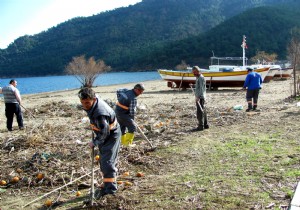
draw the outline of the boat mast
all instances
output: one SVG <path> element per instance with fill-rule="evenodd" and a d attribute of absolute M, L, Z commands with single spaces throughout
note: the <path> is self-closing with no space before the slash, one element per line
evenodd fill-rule
<path fill-rule="evenodd" d="M 241 47 L 242 47 L 243 51 L 243 68 L 245 65 L 245 49 L 247 49 L 246 41 L 246 37 L 247 36 L 243 35 L 243 39 Z"/>

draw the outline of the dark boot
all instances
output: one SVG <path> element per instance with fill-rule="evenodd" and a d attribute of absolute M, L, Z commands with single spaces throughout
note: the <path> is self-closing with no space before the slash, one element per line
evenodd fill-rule
<path fill-rule="evenodd" d="M 256 110 L 257 109 L 257 105 L 254 105 L 253 108 L 253 110 Z"/>
<path fill-rule="evenodd" d="M 204 129 L 203 125 L 202 127 L 200 126 L 199 126 L 196 128 L 191 129 L 191 132 L 203 131 Z"/>
<path fill-rule="evenodd" d="M 246 109 L 246 112 L 248 112 L 252 110 L 252 103 L 248 103 L 248 109 Z"/>
<path fill-rule="evenodd" d="M 98 200 L 102 197 L 108 194 L 108 193 L 105 192 L 104 188 L 99 188 L 95 190 L 94 194 L 94 198 L 97 200 Z"/>
<path fill-rule="evenodd" d="M 114 194 L 117 192 L 117 183 L 115 182 L 105 182 L 103 188 L 99 188 L 95 191 L 94 196 L 95 200 L 96 198 L 97 200 L 106 195 L 111 194 L 113 195 Z"/>
<path fill-rule="evenodd" d="M 204 126 L 200 125 L 198 125 L 197 130 L 199 131 L 203 131 L 204 130 Z"/>

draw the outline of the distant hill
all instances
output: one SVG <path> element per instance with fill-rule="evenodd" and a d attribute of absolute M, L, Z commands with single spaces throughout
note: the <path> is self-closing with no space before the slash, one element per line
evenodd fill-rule
<path fill-rule="evenodd" d="M 17 39 L 5 49 L 0 51 L 0 76 L 10 77 L 11 76 L 34 76 L 57 75 L 62 74 L 66 65 L 71 61 L 72 57 L 84 54 L 88 57 L 93 56 L 97 59 L 102 59 L 116 71 L 121 70 L 136 70 L 147 69 L 155 67 L 164 56 L 156 57 L 156 54 L 161 55 L 165 53 L 159 52 L 168 43 L 175 41 L 183 40 L 189 37 L 199 43 L 194 36 L 201 34 L 222 23 L 227 19 L 248 9 L 265 5 L 272 5 L 284 2 L 293 2 L 296 0 L 252 0 L 248 1 L 240 0 L 149 0 L 143 0 L 142 2 L 132 6 L 117 9 L 89 17 L 79 17 L 65 22 L 33 36 L 24 36 Z M 186 58 L 190 51 L 188 48 L 186 56 L 181 54 L 185 51 L 178 47 L 173 58 Z M 167 56 L 165 61 L 174 62 L 166 55 Z M 197 53 L 196 61 L 201 54 Z M 147 65 L 142 61 L 148 61 Z M 225 28 L 223 33 L 228 32 Z M 228 41 L 229 46 L 233 43 Z"/>
<path fill-rule="evenodd" d="M 300 27 L 300 2 L 288 6 L 272 7 L 262 7 L 249 10 L 239 15 L 233 17 L 215 27 L 203 34 L 170 43 L 161 48 L 158 48 L 149 55 L 145 56 L 132 64 L 144 68 L 173 68 L 183 60 L 190 65 L 199 65 L 202 67 L 208 67 L 210 61 L 209 58 L 214 55 L 221 57 L 242 57 L 242 36 L 246 34 L 247 45 L 246 56 L 249 58 L 253 57 L 257 51 L 264 51 L 268 53 L 276 53 L 279 59 L 285 60 L 287 55 L 286 52 L 287 46 L 290 40 L 290 32 L 293 27 Z"/>

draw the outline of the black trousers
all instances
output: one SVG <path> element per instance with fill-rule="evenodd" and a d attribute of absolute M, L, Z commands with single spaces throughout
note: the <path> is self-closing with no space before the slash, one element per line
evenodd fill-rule
<path fill-rule="evenodd" d="M 252 90 L 247 90 L 246 97 L 247 101 L 251 101 L 253 98 L 253 103 L 255 104 L 257 103 L 260 89 L 256 89 Z"/>
<path fill-rule="evenodd" d="M 200 99 L 199 103 L 198 102 L 196 103 L 197 111 L 198 127 L 203 128 L 203 127 L 208 125 L 207 118 L 207 114 L 205 105 L 205 101 L 204 99 Z M 199 104 L 202 107 L 202 111 L 199 106 Z"/>
<path fill-rule="evenodd" d="M 7 120 L 7 129 L 11 130 L 12 129 L 14 114 L 16 115 L 17 121 L 19 127 L 23 127 L 23 118 L 21 108 L 19 104 L 20 103 L 5 103 L 5 113 Z"/>

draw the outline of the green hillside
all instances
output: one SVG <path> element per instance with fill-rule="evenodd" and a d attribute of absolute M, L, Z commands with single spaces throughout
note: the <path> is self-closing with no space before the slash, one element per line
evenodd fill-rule
<path fill-rule="evenodd" d="M 136 63 L 134 65 L 144 68 L 173 68 L 183 60 L 190 65 L 198 65 L 202 67 L 206 67 L 211 63 L 209 58 L 213 55 L 221 57 L 242 57 L 242 36 L 246 35 L 247 45 L 246 56 L 249 58 L 253 57 L 257 51 L 264 51 L 268 53 L 274 53 L 278 54 L 278 59 L 286 59 L 286 50 L 290 37 L 290 30 L 294 27 L 300 27 L 300 2 L 292 6 L 268 7 L 263 7 L 252 9 L 240 15 L 233 17 L 217 26 L 206 33 L 201 35 L 168 44 L 162 48 L 158 48 L 149 55 L 145 56 Z"/>
<path fill-rule="evenodd" d="M 17 39 L 6 49 L 0 51 L 0 76 L 38 76 L 63 74 L 65 66 L 71 61 L 72 57 L 84 54 L 87 56 L 95 56 L 96 59 L 102 59 L 116 71 L 121 70 L 139 70 L 152 68 L 158 65 L 161 59 L 169 65 L 174 64 L 175 58 L 182 59 L 190 57 L 189 50 L 186 55 L 182 54 L 185 50 L 180 49 L 181 44 L 188 48 L 185 44 L 186 38 L 195 36 L 201 34 L 223 22 L 227 19 L 250 8 L 266 5 L 279 3 L 289 1 L 287 0 L 253 0 L 249 1 L 239 0 L 226 1 L 222 0 L 143 0 L 142 2 L 135 5 L 106 12 L 86 18 L 80 17 L 67 21 L 45 31 L 33 36 L 24 36 Z M 167 43 L 180 40 L 184 40 L 179 42 L 178 49 L 171 52 L 176 54 L 170 58 L 163 56 L 164 51 L 160 52 Z M 198 38 L 191 38 L 189 42 L 195 42 L 200 45 Z M 199 61 L 199 51 L 191 60 Z M 233 43 L 228 40 L 228 45 Z M 172 49 L 168 46 L 168 50 Z"/>

